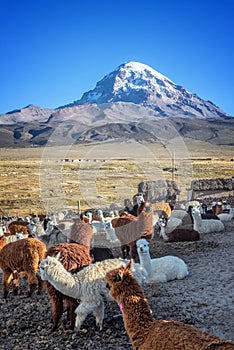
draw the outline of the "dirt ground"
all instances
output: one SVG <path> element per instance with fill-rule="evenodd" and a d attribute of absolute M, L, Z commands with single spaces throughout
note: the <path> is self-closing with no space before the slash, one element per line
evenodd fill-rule
<path fill-rule="evenodd" d="M 178 320 L 223 338 L 234 340 L 234 261 L 233 257 L 234 247 L 234 218 L 232 221 L 225 223 L 225 232 L 202 235 L 200 241 L 180 243 L 165 243 L 156 235 L 150 245 L 151 258 L 167 255 L 174 255 L 180 257 L 188 264 L 189 276 L 182 280 L 177 280 L 165 283 L 157 283 L 144 286 L 144 291 L 156 319 L 171 319 Z M 106 307 L 103 331 L 97 330 L 93 316 L 89 316 L 84 323 L 82 329 L 78 334 L 67 329 L 65 312 L 58 331 L 51 333 L 51 305 L 45 292 L 40 296 L 35 295 L 31 298 L 26 297 L 26 282 L 22 279 L 19 296 L 14 297 L 10 292 L 8 302 L 4 302 L 0 291 L 0 349 L 9 350 L 33 349 L 37 350 L 51 349 L 55 350 L 74 349 L 110 349 L 127 350 L 132 348 L 123 325 L 122 316 L 116 303 L 111 301 Z M 119 256 L 120 250 L 116 246 L 113 250 L 115 256 Z"/>

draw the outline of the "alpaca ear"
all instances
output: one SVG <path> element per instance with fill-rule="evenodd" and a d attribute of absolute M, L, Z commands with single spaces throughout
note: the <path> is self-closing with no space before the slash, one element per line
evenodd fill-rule
<path fill-rule="evenodd" d="M 124 268 L 126 268 L 130 270 L 132 265 L 133 265 L 133 259 L 132 259 L 130 260 L 126 263 L 126 264 Z"/>
<path fill-rule="evenodd" d="M 60 260 L 61 252 L 58 252 L 58 254 L 54 257 L 59 261 Z"/>

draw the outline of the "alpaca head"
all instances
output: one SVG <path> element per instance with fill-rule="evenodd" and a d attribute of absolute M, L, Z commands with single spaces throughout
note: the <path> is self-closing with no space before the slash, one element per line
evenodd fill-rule
<path fill-rule="evenodd" d="M 197 217 L 201 217 L 201 213 L 199 208 L 197 207 L 193 207 L 192 210 L 192 215 Z"/>
<path fill-rule="evenodd" d="M 136 285 L 138 285 L 138 283 L 131 273 L 131 263 L 132 265 L 131 259 L 125 266 L 111 270 L 106 275 L 107 289 L 108 287 L 110 291 L 109 293 L 112 298 L 120 305 L 123 301 L 123 297 L 131 294 L 131 289 L 133 292 L 136 288 Z"/>
<path fill-rule="evenodd" d="M 137 248 L 137 253 L 138 251 L 139 256 L 144 254 L 148 255 L 149 253 L 149 245 L 148 241 L 144 238 L 140 238 L 142 239 L 137 240 L 136 244 Z"/>
<path fill-rule="evenodd" d="M 23 233 L 24 232 L 20 232 L 18 233 L 17 231 L 16 236 L 17 241 L 18 240 L 26 238 L 25 237 Z"/>
<path fill-rule="evenodd" d="M 47 256 L 46 258 L 40 261 L 39 266 L 39 273 L 42 280 L 48 280 L 48 272 L 58 265 L 58 262 L 62 265 L 59 261 L 60 256 L 60 252 L 59 252 L 56 257 Z"/>
<path fill-rule="evenodd" d="M 136 197 L 136 201 L 139 207 L 141 204 L 142 203 L 146 202 L 145 201 L 142 193 L 139 193 Z"/>

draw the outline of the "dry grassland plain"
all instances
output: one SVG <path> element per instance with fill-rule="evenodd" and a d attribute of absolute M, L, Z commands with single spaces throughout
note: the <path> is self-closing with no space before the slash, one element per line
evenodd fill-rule
<path fill-rule="evenodd" d="M 203 142 L 191 140 L 175 140 L 172 144 L 140 144 L 133 141 L 120 143 L 108 142 L 100 144 L 63 146 L 57 147 L 11 149 L 0 148 L 0 215 L 27 215 L 31 213 L 42 213 L 69 208 L 76 210 L 79 200 L 82 210 L 93 207 L 108 207 L 112 203 L 123 204 L 124 198 L 131 198 L 137 192 L 138 184 L 143 181 L 172 179 L 176 181 L 181 192 L 180 200 L 187 200 L 187 190 L 190 186 L 192 180 L 214 178 L 231 178 L 234 173 L 234 146 L 219 146 Z"/>

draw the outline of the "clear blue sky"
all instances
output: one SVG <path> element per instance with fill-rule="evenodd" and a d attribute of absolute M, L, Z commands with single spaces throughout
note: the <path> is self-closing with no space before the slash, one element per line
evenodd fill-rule
<path fill-rule="evenodd" d="M 94 88 L 97 82 L 121 64 L 130 61 L 137 61 L 147 64 L 180 85 L 203 98 L 212 101 L 226 112 L 234 116 L 234 0 L 149 0 L 139 1 L 135 0 L 101 1 L 85 0 L 0 0 L 0 114 L 32 104 L 47 108 L 55 108 L 81 98 L 83 93 Z"/>

